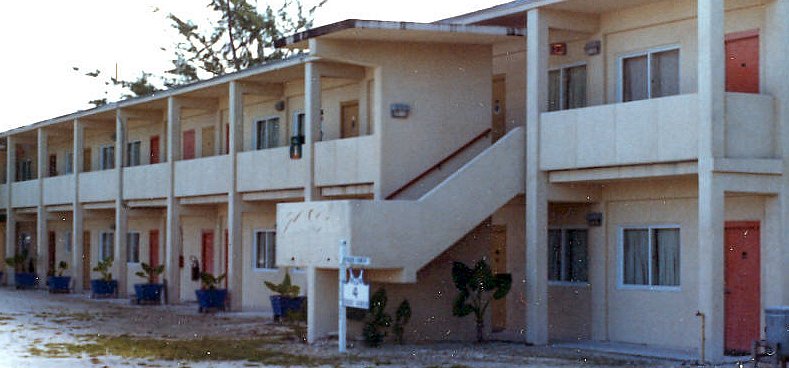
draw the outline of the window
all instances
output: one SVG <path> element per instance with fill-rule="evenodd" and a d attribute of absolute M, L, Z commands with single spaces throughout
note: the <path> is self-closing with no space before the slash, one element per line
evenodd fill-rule
<path fill-rule="evenodd" d="M 623 58 L 621 63 L 622 81 L 622 101 L 626 102 L 675 95 L 679 94 L 679 49 L 673 49 L 648 52 Z"/>
<path fill-rule="evenodd" d="M 114 145 L 102 145 L 100 152 L 100 170 L 114 169 L 115 165 L 115 149 Z"/>
<path fill-rule="evenodd" d="M 587 105 L 587 78 L 586 65 L 578 65 L 549 71 L 549 102 L 548 111 L 554 111 L 586 107 Z"/>
<path fill-rule="evenodd" d="M 64 235 L 64 245 L 65 253 L 67 254 L 71 254 L 72 250 L 72 233 L 70 232 L 65 232 Z"/>
<path fill-rule="evenodd" d="M 73 152 L 67 152 L 66 154 L 65 169 L 65 174 L 72 174 L 73 172 L 73 161 L 74 159 Z"/>
<path fill-rule="evenodd" d="M 140 238 L 140 234 L 136 232 L 128 232 L 127 235 L 127 263 L 140 263 L 140 243 L 139 245 Z"/>
<path fill-rule="evenodd" d="M 104 232 L 100 234 L 99 260 L 102 261 L 108 258 L 114 258 L 114 233 L 110 232 Z"/>
<path fill-rule="evenodd" d="M 669 286 L 680 286 L 680 228 L 666 228 L 646 227 L 644 228 L 627 228 L 622 230 L 622 285 Z"/>
<path fill-rule="evenodd" d="M 255 231 L 255 246 L 254 269 L 276 269 L 275 261 L 276 251 L 275 253 L 276 243 L 275 237 L 276 233 L 273 231 Z"/>
<path fill-rule="evenodd" d="M 140 165 L 140 153 L 141 141 L 135 141 L 133 142 L 127 142 L 127 166 L 131 167 L 132 166 L 136 166 Z"/>
<path fill-rule="evenodd" d="M 279 116 L 267 119 L 256 121 L 256 150 L 265 149 L 278 147 L 280 139 L 279 137 L 280 125 L 280 121 Z"/>
<path fill-rule="evenodd" d="M 17 181 L 21 181 L 32 180 L 33 178 L 32 171 L 33 173 L 32 166 L 32 160 L 28 159 L 25 159 L 18 162 L 17 173 Z"/>
<path fill-rule="evenodd" d="M 548 234 L 548 257 L 549 263 L 548 268 L 549 276 L 549 280 L 553 281 L 572 282 L 588 282 L 588 251 L 587 230 L 581 229 L 551 229 Z"/>
<path fill-rule="evenodd" d="M 304 133 L 305 121 L 306 115 L 302 112 L 295 112 L 293 121 L 291 125 L 291 140 L 296 137 L 298 137 L 300 144 L 304 144 Z"/>

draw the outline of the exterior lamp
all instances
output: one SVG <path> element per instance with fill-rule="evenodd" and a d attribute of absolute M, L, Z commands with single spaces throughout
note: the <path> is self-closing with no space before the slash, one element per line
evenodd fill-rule
<path fill-rule="evenodd" d="M 300 135 L 298 136 L 292 136 L 291 138 L 290 151 L 289 149 L 291 159 L 302 159 L 302 146 L 304 143 L 304 136 Z"/>

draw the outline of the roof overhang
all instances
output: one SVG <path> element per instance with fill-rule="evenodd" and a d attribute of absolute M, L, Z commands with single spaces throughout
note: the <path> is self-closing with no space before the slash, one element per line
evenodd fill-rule
<path fill-rule="evenodd" d="M 337 40 L 418 42 L 448 43 L 461 44 L 491 44 L 499 42 L 506 36 L 521 37 L 525 35 L 525 30 L 521 28 L 512 28 L 496 26 L 479 26 L 448 24 L 437 24 L 350 19 L 298 33 L 275 41 L 275 47 L 282 47 L 298 49 L 308 49 L 308 40 L 316 38 Z"/>

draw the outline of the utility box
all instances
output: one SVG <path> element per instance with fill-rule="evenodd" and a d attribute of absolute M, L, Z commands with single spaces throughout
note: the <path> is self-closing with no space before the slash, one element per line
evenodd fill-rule
<path fill-rule="evenodd" d="M 789 358 L 789 306 L 780 306 L 778 307 L 774 307 L 766 308 L 765 311 L 766 338 L 767 342 L 776 347 L 776 353 L 783 359 Z"/>

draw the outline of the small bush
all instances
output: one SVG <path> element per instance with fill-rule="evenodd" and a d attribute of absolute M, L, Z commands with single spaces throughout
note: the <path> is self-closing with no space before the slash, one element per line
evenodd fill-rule
<path fill-rule="evenodd" d="M 387 334 L 388 329 L 392 323 L 392 317 L 385 312 L 385 308 L 387 303 L 387 298 L 385 289 L 379 288 L 372 296 L 370 300 L 370 308 L 366 318 L 363 333 L 366 344 L 371 347 L 379 347 L 382 343 Z"/>

